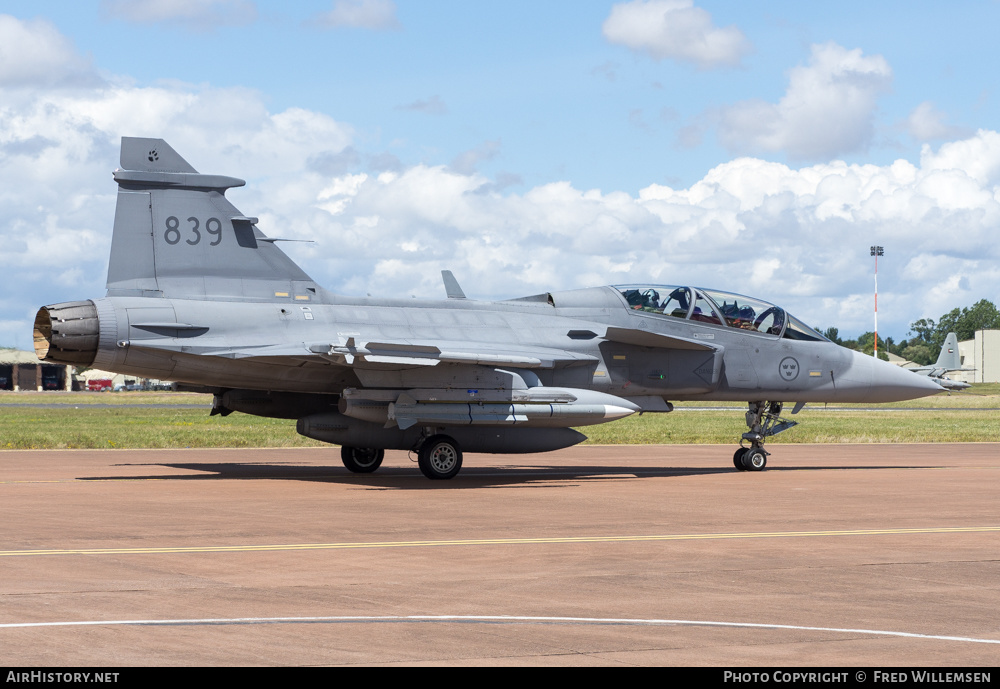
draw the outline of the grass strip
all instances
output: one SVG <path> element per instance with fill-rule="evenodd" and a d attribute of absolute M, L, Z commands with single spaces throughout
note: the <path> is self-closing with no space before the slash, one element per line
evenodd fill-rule
<path fill-rule="evenodd" d="M 235 413 L 227 417 L 209 417 L 209 406 L 169 409 L 151 409 L 126 405 L 113 408 L 94 408 L 84 405 L 61 408 L 0 407 L 0 449 L 212 448 L 233 447 L 300 447 L 324 445 L 296 434 L 294 421 L 262 418 Z M 771 439 L 770 443 L 1000 442 L 1000 413 L 972 409 L 893 411 L 831 411 L 807 407 L 793 418 L 801 424 Z M 672 413 L 634 416 L 611 423 L 580 428 L 593 444 L 735 444 L 745 430 L 743 408 L 721 411 L 685 411 L 681 408 Z"/>
<path fill-rule="evenodd" d="M 174 448 L 283 447 L 319 446 L 324 444 L 297 435 L 294 421 L 256 417 L 239 414 L 209 417 L 209 407 L 194 407 L 190 409 L 150 409 L 125 406 L 114 408 L 91 408 L 82 406 L 61 408 L 0 408 L 0 449 L 55 449 Z"/>

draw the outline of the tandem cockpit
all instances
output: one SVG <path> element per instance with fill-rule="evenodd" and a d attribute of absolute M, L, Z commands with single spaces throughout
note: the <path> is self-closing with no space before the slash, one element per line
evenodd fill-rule
<path fill-rule="evenodd" d="M 722 327 L 726 327 L 800 341 L 829 341 L 825 337 L 786 312 L 782 308 L 758 299 L 721 291 L 681 286 L 653 285 L 615 285 L 630 309 L 664 317 L 692 321 Z"/>

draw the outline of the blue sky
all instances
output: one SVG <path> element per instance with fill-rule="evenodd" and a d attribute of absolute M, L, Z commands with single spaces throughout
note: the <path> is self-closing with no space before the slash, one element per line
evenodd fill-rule
<path fill-rule="evenodd" d="M 228 195 L 269 234 L 317 239 L 288 250 L 317 281 L 340 293 L 443 295 L 438 271 L 451 268 L 471 297 L 498 298 L 599 284 L 631 282 L 692 283 L 749 294 L 783 304 L 810 324 L 855 335 L 872 327 L 870 243 L 887 247 L 880 269 L 880 332 L 901 339 L 912 321 L 1000 295 L 996 230 L 1000 228 L 1000 93 L 993 55 L 1000 2 L 744 3 L 673 0 L 594 1 L 316 0 L 287 3 L 245 0 L 107 0 L 100 2 L 1 3 L 0 16 L 0 236 L 5 240 L 7 268 L 0 277 L 0 343 L 29 348 L 31 318 L 40 304 L 102 295 L 113 214 L 118 137 L 125 135 L 164 137 L 200 171 L 246 177 L 249 185 Z"/>

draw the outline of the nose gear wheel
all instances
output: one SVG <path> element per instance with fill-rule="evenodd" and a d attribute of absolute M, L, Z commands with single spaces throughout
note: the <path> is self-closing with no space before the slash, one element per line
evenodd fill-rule
<path fill-rule="evenodd" d="M 748 411 L 746 415 L 746 424 L 749 430 L 742 435 L 742 439 L 750 443 L 750 447 L 740 447 L 736 452 L 733 459 L 735 468 L 740 471 L 761 471 L 765 469 L 769 453 L 764 449 L 765 440 L 769 437 L 795 426 L 797 422 L 780 419 L 783 404 L 779 402 L 750 402 Z"/>

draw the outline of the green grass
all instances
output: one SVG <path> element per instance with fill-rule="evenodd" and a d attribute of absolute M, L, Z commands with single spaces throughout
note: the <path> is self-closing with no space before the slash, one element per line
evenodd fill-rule
<path fill-rule="evenodd" d="M 237 413 L 227 417 L 209 416 L 212 396 L 184 393 L 25 393 L 0 393 L 0 449 L 248 447 L 291 447 L 324 445 L 297 435 L 294 421 L 260 418 Z M 941 395 L 914 401 L 863 409 L 864 405 L 808 405 L 796 416 L 785 415 L 801 424 L 771 439 L 774 444 L 798 443 L 1000 442 L 1000 412 L 990 409 L 1000 409 L 1000 385 L 975 386 L 971 394 Z M 717 443 L 735 445 L 744 431 L 745 403 L 690 402 L 679 404 L 674 413 L 634 416 L 612 423 L 580 428 L 592 444 L 666 444 Z M 725 410 L 693 411 L 688 407 L 723 406 Z M 144 404 L 178 405 L 174 408 L 159 409 L 136 406 Z M 46 407 L 17 406 L 43 403 Z"/>
<path fill-rule="evenodd" d="M 966 391 L 939 394 L 913 400 L 881 404 L 863 403 L 858 404 L 842 403 L 833 403 L 829 405 L 809 403 L 805 409 L 821 409 L 827 407 L 865 409 L 877 407 L 882 408 L 909 409 L 930 409 L 943 408 L 966 409 L 989 408 L 1000 409 L 1000 384 L 976 384 Z M 748 405 L 744 402 L 720 402 L 697 400 L 673 403 L 677 408 L 690 407 L 723 407 L 744 408 Z M 790 409 L 792 402 L 785 406 Z"/>
<path fill-rule="evenodd" d="M 124 406 L 116 408 L 91 408 L 81 405 L 77 407 L 55 408 L 15 408 L 9 406 L 0 410 L 0 449 L 129 448 L 295 447 L 324 445 L 296 434 L 294 421 L 270 419 L 237 414 L 209 417 L 209 406 L 189 409 L 153 409 Z"/>
<path fill-rule="evenodd" d="M 924 411 L 837 411 L 807 408 L 794 417 L 786 414 L 786 418 L 800 423 L 767 441 L 776 444 L 799 443 L 891 443 L 914 442 L 1000 442 L 1000 412 L 966 410 Z M 709 411 L 699 412 L 679 410 L 669 414 L 634 416 L 612 423 L 577 429 L 588 435 L 588 443 L 601 444 L 735 444 L 746 430 L 742 408 L 730 411 Z"/>
<path fill-rule="evenodd" d="M 189 405 L 210 408 L 213 398 L 212 394 L 174 392 L 65 392 L 61 391 L 49 392 L 23 391 L 16 392 L 2 391 L 0 395 L 0 410 L 6 405 L 19 405 L 32 404 L 81 406 L 86 405 L 118 405 L 123 406 L 145 404 L 176 405 Z"/>

